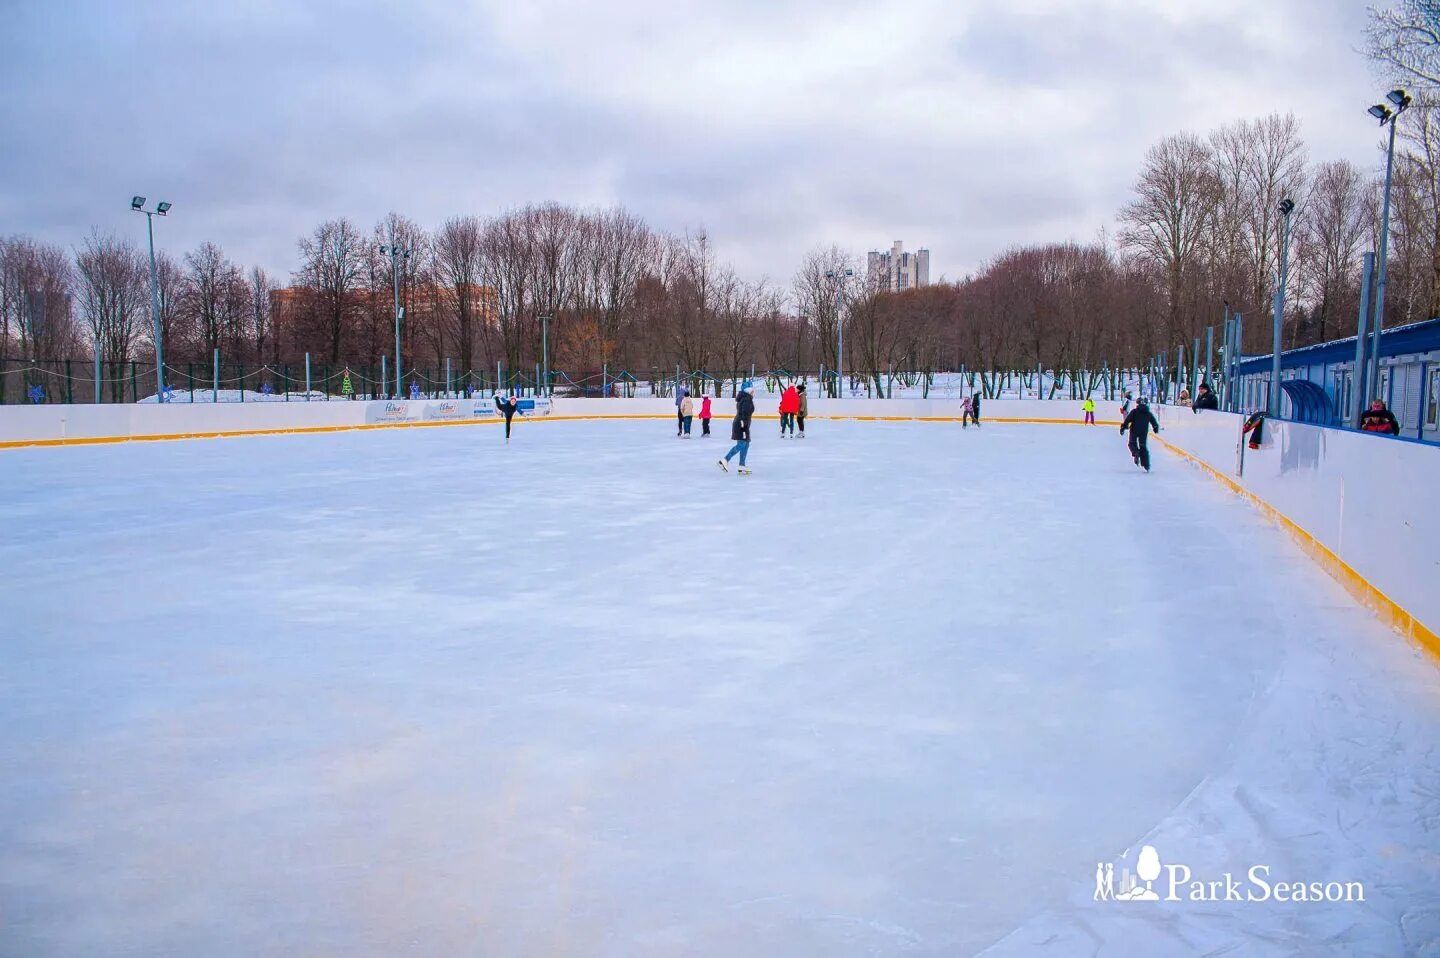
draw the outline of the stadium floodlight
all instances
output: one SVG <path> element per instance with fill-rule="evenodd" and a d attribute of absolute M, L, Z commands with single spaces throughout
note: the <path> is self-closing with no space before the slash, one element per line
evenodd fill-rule
<path fill-rule="evenodd" d="M 842 278 L 847 279 L 854 275 L 853 269 L 846 268 L 840 271 L 827 270 L 824 275 L 827 280 L 836 281 L 836 289 L 837 331 L 836 398 L 843 398 L 843 345 L 844 323 L 843 311 L 845 290 Z"/>
<path fill-rule="evenodd" d="M 411 250 L 399 247 L 392 229 L 391 243 L 378 246 L 379 252 L 390 259 L 392 270 L 392 282 L 394 295 L 395 341 L 395 399 L 402 399 L 401 332 L 401 326 L 405 311 L 400 304 L 399 281 L 399 260 L 409 260 Z"/>
<path fill-rule="evenodd" d="M 1412 102 L 1411 97 L 1402 89 L 1397 88 L 1386 94 L 1386 100 L 1396 108 L 1392 110 L 1383 104 L 1377 104 L 1368 109 L 1369 114 L 1377 118 L 1382 126 L 1389 125 L 1389 131 L 1383 199 L 1375 282 L 1373 329 L 1377 345 L 1382 322 L 1387 272 L 1388 242 L 1390 205 L 1397 120 L 1399 116 Z M 1378 347 L 1371 359 L 1369 385 L 1372 397 L 1378 389 Z"/>
<path fill-rule="evenodd" d="M 157 403 L 165 403 L 165 393 L 163 339 L 160 323 L 160 300 L 158 286 L 158 276 L 154 245 L 153 220 L 155 215 L 165 216 L 173 204 L 163 201 L 158 203 L 155 211 L 143 209 L 147 198 L 140 195 L 133 195 L 131 203 L 132 211 L 140 212 L 146 215 L 149 246 L 152 328 L 156 369 Z"/>

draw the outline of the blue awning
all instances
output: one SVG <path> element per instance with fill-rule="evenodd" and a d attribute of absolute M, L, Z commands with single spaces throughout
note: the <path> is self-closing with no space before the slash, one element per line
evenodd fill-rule
<path fill-rule="evenodd" d="M 1292 408 L 1291 421 L 1327 425 L 1335 424 L 1335 415 L 1332 403 L 1326 392 L 1316 383 L 1302 379 L 1282 380 L 1281 386 L 1285 394 L 1290 398 Z"/>

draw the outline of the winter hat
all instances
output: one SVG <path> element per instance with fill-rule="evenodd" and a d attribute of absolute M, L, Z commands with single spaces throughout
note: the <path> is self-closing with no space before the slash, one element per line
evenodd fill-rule
<path fill-rule="evenodd" d="M 741 389 L 743 391 L 748 392 L 753 390 L 753 383 L 748 379 L 742 382 Z"/>
<path fill-rule="evenodd" d="M 802 383 L 798 385 L 797 390 L 800 392 L 804 392 L 806 388 L 806 384 Z"/>

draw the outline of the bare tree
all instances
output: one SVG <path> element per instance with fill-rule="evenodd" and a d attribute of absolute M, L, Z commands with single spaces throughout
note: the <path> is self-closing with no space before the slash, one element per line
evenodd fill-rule
<path fill-rule="evenodd" d="M 362 268 L 364 239 L 349 219 L 341 218 L 321 223 L 310 236 L 302 238 L 298 244 L 303 260 L 299 279 L 314 295 L 314 306 L 323 334 L 330 362 L 338 362 L 342 349 L 347 320 L 352 310 L 352 300 Z"/>
<path fill-rule="evenodd" d="M 128 240 L 122 240 L 113 235 L 93 232 L 76 255 L 77 290 L 82 313 L 105 361 L 120 364 L 128 363 L 148 314 L 147 266 L 137 248 Z M 122 397 L 123 382 L 112 376 L 112 399 L 119 402 Z"/>
<path fill-rule="evenodd" d="M 1212 229 L 1218 196 L 1217 182 L 1209 146 L 1193 134 L 1185 133 L 1169 136 L 1150 149 L 1135 189 L 1136 197 L 1122 209 L 1120 243 L 1164 272 L 1167 294 L 1167 340 L 1187 337 L 1191 324 L 1183 315 L 1185 288 L 1200 265 Z"/>
<path fill-rule="evenodd" d="M 436 234 L 434 242 L 436 275 L 445 306 L 445 318 L 450 324 L 458 351 L 459 372 L 463 378 L 475 365 L 476 340 L 480 325 L 485 322 L 485 293 L 481 286 L 483 226 L 474 215 L 448 219 Z"/>
<path fill-rule="evenodd" d="M 1399 0 L 1392 7 L 1369 7 L 1369 21 L 1366 29 L 1367 53 L 1382 69 L 1401 82 L 1408 80 L 1417 81 L 1429 87 L 1440 86 L 1440 5 L 1433 0 Z"/>
<path fill-rule="evenodd" d="M 1365 240 L 1364 195 L 1367 185 L 1361 171 L 1348 161 L 1321 163 L 1314 169 L 1304 214 L 1296 230 L 1296 273 L 1303 296 L 1311 305 L 1311 321 L 1316 335 L 1321 341 L 1344 329 L 1343 321 L 1351 312 L 1358 289 L 1355 268 Z"/>

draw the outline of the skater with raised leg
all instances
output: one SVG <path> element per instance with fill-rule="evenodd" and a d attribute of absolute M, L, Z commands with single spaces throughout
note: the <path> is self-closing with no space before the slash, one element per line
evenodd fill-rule
<path fill-rule="evenodd" d="M 505 441 L 508 445 L 510 440 L 513 417 L 518 410 L 518 397 L 512 396 L 504 399 L 497 392 L 494 397 L 497 408 L 504 418 L 505 430 Z"/>
<path fill-rule="evenodd" d="M 731 458 L 739 456 L 739 475 L 750 475 L 751 471 L 746 464 L 750 439 L 751 420 L 754 412 L 754 401 L 752 393 L 752 383 L 748 379 L 742 384 L 740 393 L 736 397 L 737 412 L 732 424 L 732 438 L 734 444 L 724 457 L 718 461 L 719 468 L 728 473 L 728 463 Z"/>
<path fill-rule="evenodd" d="M 1133 461 L 1148 473 L 1150 469 L 1150 460 L 1147 443 L 1148 433 L 1153 428 L 1156 433 L 1160 433 L 1160 427 L 1149 407 L 1146 399 L 1142 396 L 1137 399 L 1134 407 L 1127 415 L 1120 428 L 1121 435 L 1129 432 L 1129 446 Z"/>

